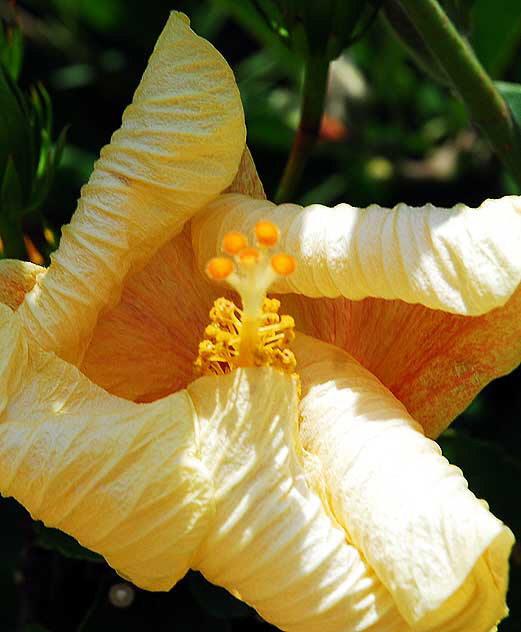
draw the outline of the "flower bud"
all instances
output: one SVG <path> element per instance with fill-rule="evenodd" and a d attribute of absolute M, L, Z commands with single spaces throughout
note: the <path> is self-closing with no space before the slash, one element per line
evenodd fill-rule
<path fill-rule="evenodd" d="M 327 61 L 331 60 L 339 56 L 344 48 L 349 45 L 364 16 L 370 13 L 372 8 L 370 0 L 322 0 L 318 2 L 314 0 L 274 0 L 279 12 L 279 17 L 282 23 L 277 30 L 281 33 L 286 33 L 294 50 L 301 56 L 305 58 L 320 56 Z"/>

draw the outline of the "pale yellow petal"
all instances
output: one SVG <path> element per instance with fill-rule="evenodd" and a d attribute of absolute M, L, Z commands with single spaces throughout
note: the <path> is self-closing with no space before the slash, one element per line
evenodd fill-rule
<path fill-rule="evenodd" d="M 0 303 L 6 304 L 12 309 L 16 309 L 22 302 L 27 292 L 31 290 L 34 285 L 39 274 L 43 272 L 44 268 L 29 262 L 17 260 L 4 259 L 0 261 Z"/>
<path fill-rule="evenodd" d="M 123 280 L 140 268 L 153 253 L 180 231 L 185 221 L 231 184 L 237 172 L 245 144 L 245 129 L 239 93 L 231 70 L 218 52 L 208 42 L 192 33 L 185 15 L 173 13 L 157 43 L 131 105 L 125 110 L 121 127 L 102 151 L 88 184 L 83 188 L 78 207 L 69 226 L 64 228 L 59 248 L 47 273 L 29 294 L 19 310 L 25 326 L 43 346 L 74 362 L 79 361 L 100 312 L 118 301 Z"/>
<path fill-rule="evenodd" d="M 261 218 L 269 218 L 280 226 L 282 237 L 279 248 L 294 255 L 298 264 L 295 273 L 275 287 L 274 291 L 295 292 L 310 297 L 345 297 L 356 300 L 371 297 L 398 299 L 457 314 L 479 315 L 505 304 L 521 281 L 521 197 L 508 197 L 484 202 L 478 210 L 459 205 L 451 209 L 437 208 L 431 205 L 415 208 L 401 204 L 390 210 L 374 205 L 362 210 L 343 203 L 331 209 L 320 204 L 304 208 L 289 204 L 276 206 L 269 202 L 254 200 L 235 194 L 226 194 L 213 201 L 207 212 L 194 220 L 194 243 L 200 266 L 215 254 L 223 234 L 229 230 L 251 231 L 254 223 Z"/>
<path fill-rule="evenodd" d="M 332 511 L 394 598 L 399 610 L 413 629 L 423 632 L 488 632 L 506 613 L 505 599 L 508 577 L 508 556 L 513 543 L 513 535 L 469 490 L 460 470 L 448 464 L 436 443 L 424 437 L 420 427 L 407 413 L 404 407 L 368 372 L 355 361 L 337 348 L 303 337 L 296 343 L 303 388 L 301 435 L 304 447 L 321 460 Z"/>
<path fill-rule="evenodd" d="M 55 356 L 29 344 L 16 315 L 0 304 L 0 367 L 2 374 L 0 397 L 0 492 L 6 496 L 13 496 L 28 509 L 33 517 L 69 533 L 89 548 L 102 554 L 111 566 L 138 585 L 151 590 L 168 589 L 188 570 L 195 551 L 208 527 L 212 514 L 212 486 L 197 456 L 193 411 L 190 400 L 185 391 L 151 404 L 135 404 L 108 394 L 94 385 L 75 368 Z"/>
<path fill-rule="evenodd" d="M 410 628 L 398 614 L 389 594 L 375 576 L 356 548 L 346 542 L 345 536 L 317 495 L 310 488 L 304 468 L 305 456 L 302 452 L 297 434 L 298 418 L 296 384 L 291 378 L 270 369 L 243 369 L 223 377 L 205 377 L 194 382 L 188 388 L 199 422 L 201 459 L 206 466 L 215 486 L 215 517 L 194 562 L 194 567 L 202 571 L 209 580 L 223 586 L 257 609 L 263 617 L 283 630 L 295 632 L 392 632 L 407 632 Z M 308 464 L 307 472 L 311 472 L 313 464 Z"/>

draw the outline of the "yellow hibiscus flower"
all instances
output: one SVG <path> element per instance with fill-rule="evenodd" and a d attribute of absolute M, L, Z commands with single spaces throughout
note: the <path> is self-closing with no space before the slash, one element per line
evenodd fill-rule
<path fill-rule="evenodd" d="M 377 208 L 276 206 L 266 201 L 245 142 L 243 114 L 232 72 L 210 44 L 194 35 L 184 15 L 171 15 L 120 128 L 105 147 L 48 269 L 20 262 L 1 261 L 0 491 L 19 500 L 37 518 L 72 535 L 137 585 L 152 590 L 168 590 L 192 567 L 256 608 L 263 617 L 284 630 L 489 632 L 506 613 L 505 599 L 512 534 L 469 490 L 460 470 L 449 465 L 432 440 L 489 380 L 512 369 L 520 360 L 521 203 L 517 197 L 487 202 L 479 209 Z M 297 270 L 274 284 L 286 311 L 294 316 L 299 332 L 293 344 L 298 376 L 264 365 L 260 351 L 251 366 L 239 366 L 220 375 L 195 376 L 194 363 L 212 302 L 223 290 L 204 275 L 204 267 L 233 229 L 249 236 L 262 218 L 280 226 L 280 247 L 295 256 Z M 239 283 L 247 295 L 262 301 L 264 268 Z"/>

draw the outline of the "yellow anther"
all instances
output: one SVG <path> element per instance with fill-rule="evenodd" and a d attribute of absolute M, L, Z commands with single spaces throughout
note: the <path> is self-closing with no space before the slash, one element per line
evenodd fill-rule
<path fill-rule="evenodd" d="M 277 313 L 280 307 L 280 302 L 278 299 L 274 298 L 265 298 L 264 302 L 263 303 L 263 311 L 266 312 L 273 312 Z"/>
<path fill-rule="evenodd" d="M 241 347 L 244 324 L 236 316 L 243 317 L 243 312 L 227 299 L 219 298 L 210 312 L 212 323 L 206 327 L 204 340 L 199 344 L 199 355 L 194 365 L 199 373 L 209 375 L 222 375 L 237 367 L 246 366 L 241 357 Z M 287 348 L 294 338 L 294 321 L 291 316 L 278 314 L 280 303 L 275 299 L 264 299 L 258 325 L 258 339 L 252 350 L 250 366 L 270 366 L 287 373 L 293 373 L 297 365 L 293 352 Z"/>
<path fill-rule="evenodd" d="M 257 243 L 261 246 L 273 247 L 279 240 L 279 230 L 276 224 L 268 220 L 262 220 L 256 223 L 255 228 L 254 227 Z"/>
<path fill-rule="evenodd" d="M 208 263 L 206 267 L 206 272 L 209 277 L 215 280 L 223 280 L 227 278 L 234 270 L 234 264 L 232 260 L 225 257 L 216 257 L 211 259 Z"/>
<path fill-rule="evenodd" d="M 290 255 L 280 253 L 272 256 L 271 261 L 271 265 L 275 272 L 281 276 L 286 276 L 290 275 L 294 272 L 296 265 L 295 259 Z"/>
<path fill-rule="evenodd" d="M 234 255 L 238 254 L 241 250 L 246 249 L 248 245 L 246 237 L 241 233 L 237 231 L 230 231 L 224 235 L 222 245 L 222 250 L 226 253 L 230 255 Z"/>
<path fill-rule="evenodd" d="M 229 322 L 239 322 L 235 314 L 239 311 L 235 304 L 230 300 L 221 297 L 215 301 L 210 313 L 210 318 L 212 322 L 216 322 L 218 324 L 223 324 Z"/>
<path fill-rule="evenodd" d="M 244 263 L 255 263 L 259 260 L 260 254 L 258 249 L 253 247 L 248 247 L 250 248 L 245 248 L 240 251 L 238 256 L 240 261 Z"/>

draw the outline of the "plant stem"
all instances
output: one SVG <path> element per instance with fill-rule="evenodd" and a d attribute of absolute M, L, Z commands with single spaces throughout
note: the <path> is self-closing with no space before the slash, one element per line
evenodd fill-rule
<path fill-rule="evenodd" d="M 293 197 L 300 181 L 306 163 L 318 139 L 325 103 L 329 65 L 329 61 L 321 57 L 311 57 L 306 61 L 302 93 L 300 122 L 293 143 L 275 198 L 278 203 L 287 201 Z"/>
<path fill-rule="evenodd" d="M 470 46 L 460 35 L 441 7 L 437 0 L 398 0 L 420 34 L 434 57 L 442 66 L 450 79 L 454 88 L 466 106 L 474 122 L 478 125 L 516 181 L 521 187 L 521 140 L 509 109 L 490 77 L 481 65 Z"/>

